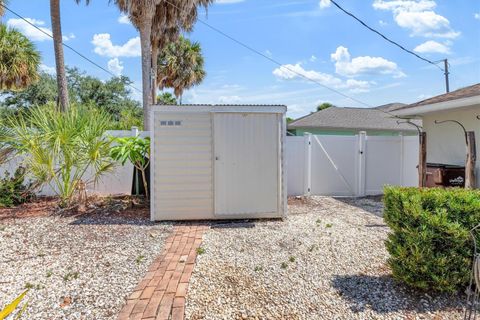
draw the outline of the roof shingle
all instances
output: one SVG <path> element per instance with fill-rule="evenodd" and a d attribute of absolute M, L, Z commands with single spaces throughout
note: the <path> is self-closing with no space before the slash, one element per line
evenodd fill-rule
<path fill-rule="evenodd" d="M 398 119 L 386 112 L 386 110 L 382 111 L 382 105 L 378 108 L 348 108 L 332 107 L 319 111 L 298 119 L 292 122 L 288 126 L 289 129 L 304 128 L 346 129 L 365 130 L 383 130 L 406 131 L 414 131 L 418 130 L 413 126 L 405 123 L 397 124 Z M 418 121 L 413 121 L 417 124 L 422 124 Z M 391 103 L 388 108 L 393 107 Z"/>

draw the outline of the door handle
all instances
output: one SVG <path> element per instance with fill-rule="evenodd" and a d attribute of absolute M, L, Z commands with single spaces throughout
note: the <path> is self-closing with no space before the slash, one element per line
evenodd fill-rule
<path fill-rule="evenodd" d="M 218 155 L 217 157 L 216 155 L 215 160 L 217 160 L 218 162 L 219 159 Z"/>

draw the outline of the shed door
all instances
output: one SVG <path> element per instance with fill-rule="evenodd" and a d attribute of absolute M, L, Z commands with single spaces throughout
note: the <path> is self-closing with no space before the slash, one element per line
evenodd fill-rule
<path fill-rule="evenodd" d="M 277 114 L 225 113 L 214 113 L 214 141 L 215 163 L 214 175 L 215 187 L 215 215 L 220 216 L 226 216 L 245 215 L 257 213 L 276 213 L 278 208 L 279 140 L 279 119 Z"/>

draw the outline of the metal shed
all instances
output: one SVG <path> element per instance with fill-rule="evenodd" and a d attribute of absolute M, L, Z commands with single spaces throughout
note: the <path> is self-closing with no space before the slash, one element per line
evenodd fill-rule
<path fill-rule="evenodd" d="M 152 106 L 151 113 L 151 219 L 155 221 L 174 220 L 231 219 L 283 217 L 286 213 L 286 190 L 284 157 L 286 126 L 285 115 L 286 107 L 275 105 L 183 105 L 181 106 Z"/>

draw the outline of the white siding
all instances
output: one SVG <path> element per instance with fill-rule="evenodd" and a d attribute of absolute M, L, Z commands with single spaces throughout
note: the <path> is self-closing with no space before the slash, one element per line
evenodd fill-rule
<path fill-rule="evenodd" d="M 209 113 L 162 113 L 154 112 L 154 131 L 153 148 L 154 152 L 152 165 L 153 171 L 153 194 L 155 207 L 152 215 L 155 220 L 176 219 L 193 219 L 197 217 L 213 217 L 212 148 L 212 135 L 211 118 Z M 160 121 L 181 121 L 181 125 L 167 126 L 162 126 Z"/>

